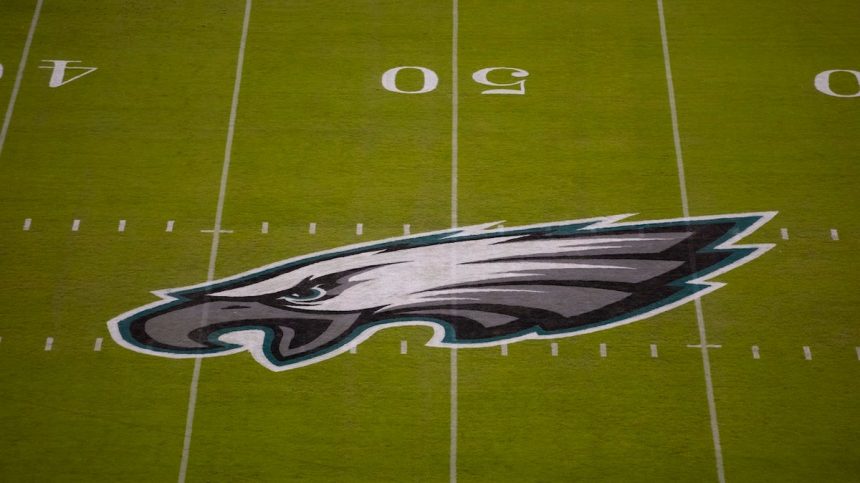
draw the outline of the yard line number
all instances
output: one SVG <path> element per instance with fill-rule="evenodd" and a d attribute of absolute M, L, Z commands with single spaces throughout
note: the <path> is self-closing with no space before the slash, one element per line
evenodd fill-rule
<path fill-rule="evenodd" d="M 390 69 L 383 73 L 381 80 L 382 85 L 387 91 L 403 94 L 421 94 L 430 92 L 438 88 L 439 76 L 431 69 L 419 66 L 399 66 Z M 472 78 L 476 83 L 494 88 L 483 90 L 480 94 L 513 95 L 525 95 L 525 78 L 530 74 L 523 69 L 511 67 L 489 67 L 478 70 L 472 74 Z M 416 90 L 405 90 L 397 87 L 397 75 L 404 70 L 418 70 L 423 77 L 423 84 L 421 88 Z M 512 82 L 495 82 L 488 79 L 492 75 L 496 77 L 500 74 L 492 74 L 495 72 L 506 72 L 510 78 L 516 79 Z"/>
<path fill-rule="evenodd" d="M 824 71 L 816 75 L 814 82 L 815 88 L 820 92 L 829 96 L 844 98 L 855 98 L 860 97 L 860 72 L 852 70 L 838 69 Z M 831 77 L 837 73 L 843 73 L 855 76 L 854 77 L 857 85 L 855 93 L 845 93 L 841 94 L 834 91 L 831 86 Z"/>

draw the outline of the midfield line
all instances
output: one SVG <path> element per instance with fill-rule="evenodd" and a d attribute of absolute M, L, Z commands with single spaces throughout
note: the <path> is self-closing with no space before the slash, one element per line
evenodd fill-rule
<path fill-rule="evenodd" d="M 687 193 L 684 163 L 679 131 L 679 125 L 676 107 L 675 92 L 672 74 L 663 4 L 663 0 L 657 0 L 663 54 L 673 132 L 674 145 L 683 215 L 689 217 L 689 206 Z M 717 476 L 719 483 L 725 483 L 725 475 L 715 400 L 711 372 L 706 330 L 702 306 L 700 298 L 696 298 L 694 302 L 700 341 L 701 352 L 705 383 L 715 457 Z"/>
<path fill-rule="evenodd" d="M 0 157 L 2 154 L 17 98 L 19 92 L 33 39 L 40 15 L 43 3 L 43 0 L 38 0 L 35 9 L 22 53 L 12 91 L 0 133 Z"/>
<path fill-rule="evenodd" d="M 252 0 L 246 0 L 241 38 L 238 54 L 235 78 L 228 127 L 215 219 L 210 251 L 207 280 L 211 282 L 214 278 L 217 256 L 222 228 L 223 211 L 232 154 L 232 150 L 235 128 L 245 52 L 252 4 Z M 197 397 L 202 360 L 200 356 L 195 361 L 190 390 L 183 447 L 178 478 L 178 483 L 184 483 L 186 477 Z M 204 321 L 208 314 L 204 313 L 203 317 Z"/>
<path fill-rule="evenodd" d="M 459 115 L 458 92 L 458 43 L 459 13 L 458 0 L 452 0 L 452 49 L 451 53 L 452 67 L 452 109 L 451 142 L 451 224 L 453 229 L 458 226 L 458 119 Z M 458 432 L 458 355 L 457 348 L 452 348 L 450 363 L 450 435 L 449 468 L 449 481 L 453 483 L 457 482 L 457 454 Z"/>

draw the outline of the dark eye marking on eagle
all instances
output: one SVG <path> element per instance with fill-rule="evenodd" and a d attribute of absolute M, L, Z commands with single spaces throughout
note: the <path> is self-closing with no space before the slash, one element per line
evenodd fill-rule
<path fill-rule="evenodd" d="M 556 338 L 606 329 L 646 318 L 697 298 L 723 285 L 707 280 L 762 255 L 773 245 L 738 245 L 734 244 L 776 215 L 770 212 L 639 222 L 618 222 L 629 215 L 500 229 L 493 224 L 449 230 L 356 245 L 286 260 L 218 281 L 190 287 L 153 292 L 162 300 L 120 315 L 107 323 L 118 344 L 139 352 L 177 358 L 224 355 L 248 350 L 259 363 L 273 370 L 291 369 L 327 359 L 354 347 L 382 328 L 405 325 L 426 325 L 435 328 L 429 347 L 479 347 L 539 338 Z"/>

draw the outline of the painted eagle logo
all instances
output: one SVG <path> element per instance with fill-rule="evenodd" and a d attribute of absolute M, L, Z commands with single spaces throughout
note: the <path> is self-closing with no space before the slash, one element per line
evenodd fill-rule
<path fill-rule="evenodd" d="M 409 325 L 433 326 L 435 333 L 427 345 L 437 347 L 482 347 L 530 339 L 563 337 L 606 329 L 646 318 L 678 306 L 723 286 L 707 280 L 758 257 L 773 246 L 734 244 L 766 222 L 776 213 L 752 213 L 640 222 L 618 222 L 627 215 L 509 228 L 489 224 L 435 232 L 355 245 L 286 260 L 224 279 L 190 287 L 153 292 L 162 300 L 117 316 L 107 324 L 114 339 L 121 345 L 138 352 L 176 358 L 226 355 L 246 350 L 260 363 L 272 370 L 284 370 L 312 364 L 347 351 L 385 327 Z"/>

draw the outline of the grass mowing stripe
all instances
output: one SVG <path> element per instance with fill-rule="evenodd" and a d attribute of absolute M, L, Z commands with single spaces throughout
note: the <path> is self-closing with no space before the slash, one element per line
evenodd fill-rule
<path fill-rule="evenodd" d="M 229 173 L 240 90 L 245 50 L 252 4 L 252 0 L 246 0 L 240 44 L 239 48 L 231 107 L 221 175 L 214 227 L 212 238 L 207 276 L 207 280 L 211 282 L 214 278 L 215 268 L 220 238 L 224 204 Z M 178 478 L 179 483 L 184 483 L 186 477 L 199 382 L 202 361 L 202 357 L 196 357 L 189 393 L 189 398 L 183 447 Z M 204 311 L 203 316 L 205 320 L 207 314 Z"/>
<path fill-rule="evenodd" d="M 663 1 L 657 0 L 663 56 L 669 100 L 680 192 L 682 205 L 682 210 L 684 217 L 689 217 L 689 206 L 687 194 L 683 155 L 680 139 L 675 97 L 665 19 Z M 702 360 L 706 389 L 718 481 L 721 483 L 725 483 L 724 468 L 715 401 L 711 373 L 706 331 L 701 301 L 698 297 L 694 302 L 700 341 Z"/>
<path fill-rule="evenodd" d="M 0 156 L 2 156 L 3 149 L 14 109 L 18 93 L 22 82 L 24 71 L 29 55 L 31 45 L 39 19 L 43 3 L 43 0 L 38 0 L 35 8 L 34 13 L 22 53 L 12 91 L 0 133 Z"/>
<path fill-rule="evenodd" d="M 458 0 L 452 0 L 452 42 L 451 59 L 452 87 L 451 148 L 451 225 L 454 229 L 458 224 L 458 120 L 459 115 L 458 90 L 458 46 L 459 12 Z M 457 481 L 457 446 L 458 416 L 458 366 L 457 349 L 452 347 L 450 363 L 450 439 L 449 462 L 449 481 L 453 483 Z"/>

